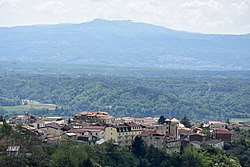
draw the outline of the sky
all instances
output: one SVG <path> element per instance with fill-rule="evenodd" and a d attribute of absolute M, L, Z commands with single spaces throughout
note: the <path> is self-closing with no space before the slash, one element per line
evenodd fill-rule
<path fill-rule="evenodd" d="M 144 22 L 179 30 L 204 33 L 229 34 L 241 34 L 250 33 L 250 0 L 0 0 L 0 27 L 41 24 L 72 23 L 77 23 L 90 21 L 94 19 L 99 18 L 110 20 L 131 20 L 135 22 Z"/>

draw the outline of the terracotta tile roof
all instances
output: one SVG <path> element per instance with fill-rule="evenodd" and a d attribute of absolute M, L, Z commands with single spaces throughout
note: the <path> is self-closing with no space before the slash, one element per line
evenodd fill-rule
<path fill-rule="evenodd" d="M 145 130 L 141 132 L 143 133 L 139 134 L 141 135 L 139 136 L 146 137 L 150 135 L 164 135 L 165 134 L 164 131 L 158 130 Z"/>
<path fill-rule="evenodd" d="M 208 135 L 204 134 L 198 133 L 192 133 L 194 134 L 189 134 L 189 136 L 197 136 L 206 137 Z"/>
<path fill-rule="evenodd" d="M 226 134 L 231 135 L 231 132 L 229 131 L 215 131 L 215 134 Z"/>
<path fill-rule="evenodd" d="M 124 124 L 130 127 L 140 127 L 141 125 L 140 124 L 132 123 L 126 123 Z"/>
<path fill-rule="evenodd" d="M 111 127 L 118 128 L 128 128 L 130 126 L 122 125 L 116 125 Z"/>
<path fill-rule="evenodd" d="M 84 129 L 71 129 L 66 132 L 68 133 L 81 133 L 88 132 L 88 130 Z"/>
<path fill-rule="evenodd" d="M 141 132 L 140 136 L 145 137 L 146 137 L 152 134 L 153 131 L 149 130 L 145 130 L 147 131 L 142 131 L 142 134 Z"/>
<path fill-rule="evenodd" d="M 54 138 L 49 138 L 46 140 L 51 141 L 56 141 L 60 139 L 57 137 L 52 137 Z"/>
<path fill-rule="evenodd" d="M 86 129 L 93 129 L 104 130 L 105 128 L 105 126 L 84 126 L 81 128 Z"/>
<path fill-rule="evenodd" d="M 172 140 L 177 138 L 174 136 L 166 136 L 165 139 L 168 140 Z"/>
<path fill-rule="evenodd" d="M 217 134 L 230 134 L 232 133 L 228 130 L 224 128 L 217 128 L 213 129 L 214 133 Z"/>
<path fill-rule="evenodd" d="M 61 130 L 63 128 L 61 126 L 54 124 L 50 125 L 48 125 L 46 126 L 54 129 Z"/>
<path fill-rule="evenodd" d="M 179 128 L 179 131 L 184 132 L 190 132 L 192 130 L 189 128 Z"/>
<path fill-rule="evenodd" d="M 209 124 L 212 125 L 216 124 L 219 125 L 224 125 L 228 123 L 217 121 L 209 121 L 208 125 Z"/>
<path fill-rule="evenodd" d="M 223 128 L 215 128 L 212 130 L 217 131 L 228 131 L 229 132 L 227 129 Z"/>
<path fill-rule="evenodd" d="M 58 134 L 53 134 L 55 135 L 47 135 L 47 139 L 48 138 L 60 137 L 62 135 Z"/>

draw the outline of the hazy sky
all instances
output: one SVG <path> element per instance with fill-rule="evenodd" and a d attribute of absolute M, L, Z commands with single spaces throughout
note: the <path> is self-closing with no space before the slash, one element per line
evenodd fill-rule
<path fill-rule="evenodd" d="M 155 24 L 175 29 L 188 31 L 208 33 L 233 33 L 235 34 L 250 33 L 250 0 L 0 0 L 0 26 L 13 26 L 20 25 L 41 24 L 64 23 L 75 23 L 84 22 L 99 18 L 114 20 L 132 20 L 138 22 L 143 22 Z"/>

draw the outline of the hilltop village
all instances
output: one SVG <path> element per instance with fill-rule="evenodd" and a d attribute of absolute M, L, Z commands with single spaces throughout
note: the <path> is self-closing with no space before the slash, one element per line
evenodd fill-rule
<path fill-rule="evenodd" d="M 61 117 L 39 117 L 29 114 L 11 117 L 7 122 L 10 125 L 15 128 L 18 126 L 32 133 L 36 134 L 37 137 L 44 142 L 58 144 L 70 141 L 75 141 L 80 143 L 84 143 L 88 145 L 100 145 L 106 142 L 112 142 L 113 144 L 123 148 L 131 149 L 132 143 L 137 136 L 141 138 L 148 146 L 152 145 L 168 154 L 172 154 L 174 152 L 179 153 L 182 145 L 190 145 L 196 148 L 200 149 L 202 144 L 211 145 L 223 149 L 225 142 L 230 142 L 232 138 L 232 133 L 227 128 L 230 124 L 223 122 L 219 122 L 211 121 L 206 124 L 194 125 L 186 128 L 180 121 L 175 118 L 169 119 L 164 118 L 163 122 L 160 123 L 160 118 L 132 118 L 130 117 L 116 118 L 105 112 L 79 112 L 72 118 L 65 120 Z M 9 146 L 7 151 L 11 151 L 18 152 L 21 147 L 19 146 Z M 250 127 L 249 124 L 232 124 L 229 126 L 241 126 Z M 1 121 L 0 126 L 3 125 Z"/>

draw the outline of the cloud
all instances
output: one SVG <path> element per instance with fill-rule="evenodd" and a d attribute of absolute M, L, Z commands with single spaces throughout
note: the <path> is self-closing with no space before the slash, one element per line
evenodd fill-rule
<path fill-rule="evenodd" d="M 238 15 L 242 15 L 246 13 L 247 12 L 249 12 L 250 6 L 250 0 L 243 0 L 242 2 L 238 3 L 234 3 L 230 6 L 237 12 Z"/>
<path fill-rule="evenodd" d="M 230 22 L 230 19 L 227 14 L 225 6 L 220 3 L 219 1 L 211 0 L 207 1 L 197 0 L 192 0 L 194 1 L 187 2 L 182 5 L 183 10 L 187 12 L 185 13 L 189 13 L 189 20 L 190 24 L 201 26 L 209 28 L 215 28 L 226 24 Z"/>
<path fill-rule="evenodd" d="M 21 0 L 0 0 L 0 6 L 7 5 L 13 7 L 17 6 L 20 1 Z"/>
<path fill-rule="evenodd" d="M 176 0 L 172 1 L 168 0 L 44 0 L 40 1 L 28 0 L 0 0 L 0 25 L 31 24 L 38 24 L 71 22 L 76 23 L 88 21 L 99 18 L 114 20 L 132 20 L 138 22 L 145 22 L 180 30 L 210 33 L 241 33 L 250 32 L 245 26 L 250 24 L 250 0 Z M 15 7 L 9 5 L 16 5 Z"/>
<path fill-rule="evenodd" d="M 67 8 L 66 10 L 66 4 L 64 2 L 60 1 L 52 0 L 53 1 L 49 1 L 35 8 L 39 11 L 42 12 L 50 12 L 55 15 L 61 15 L 65 14 L 68 10 Z"/>

